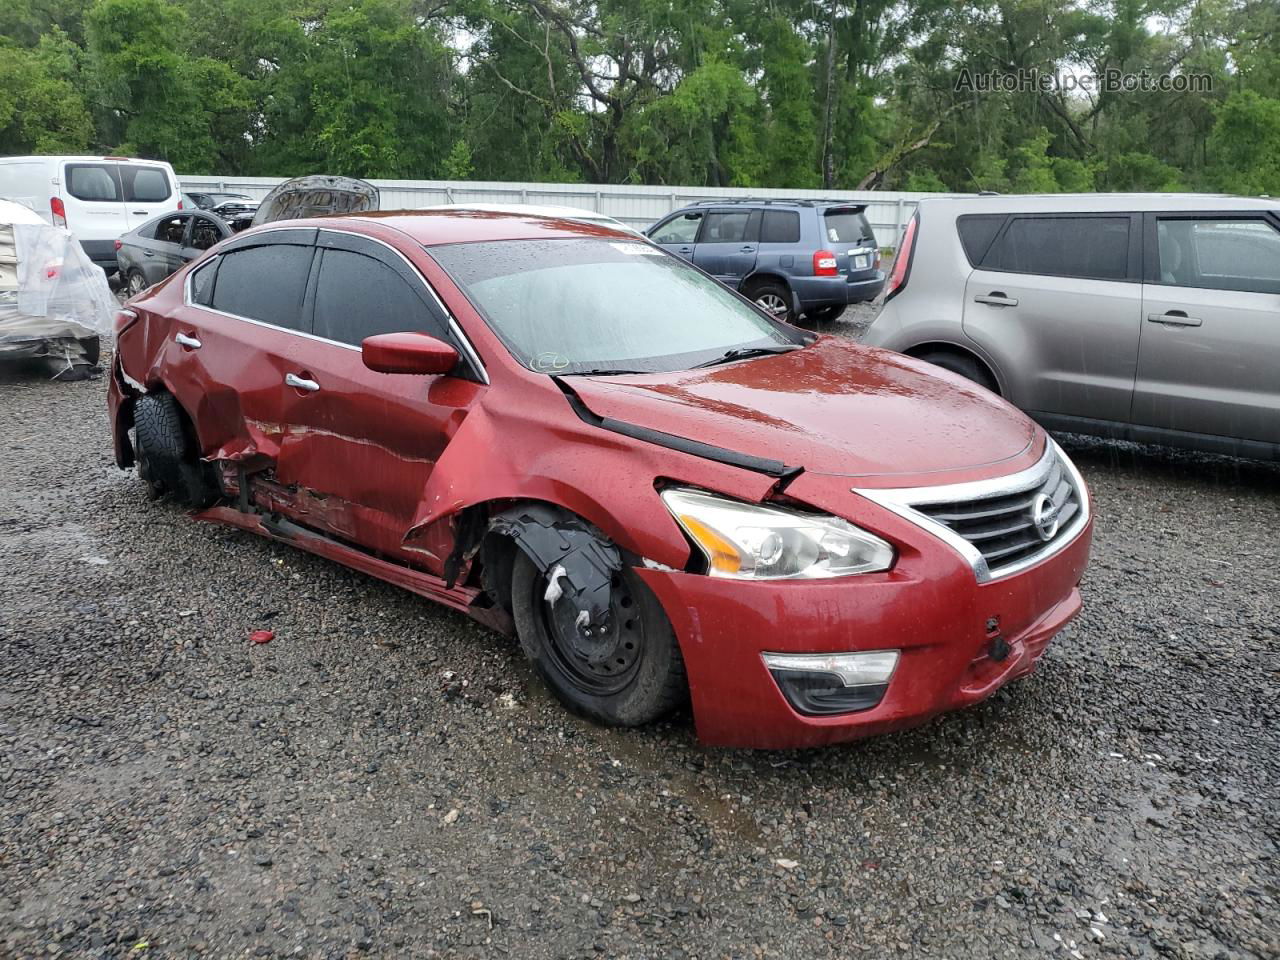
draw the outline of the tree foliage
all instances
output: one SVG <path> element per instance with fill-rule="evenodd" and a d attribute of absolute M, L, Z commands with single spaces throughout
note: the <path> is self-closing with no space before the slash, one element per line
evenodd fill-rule
<path fill-rule="evenodd" d="M 184 172 L 283 175 L 322 171 L 369 177 L 458 178 L 745 186 L 1034 191 L 1207 189 L 1280 194 L 1280 5 L 1273 0 L 979 0 L 961 3 L 938 0 L 700 0 L 10 0 L 0 7 L 0 153 L 122 151 L 167 159 Z M 994 75 L 1078 78 L 1109 75 L 1206 78 L 1206 84 L 1144 89 L 1072 89 L 1063 83 L 979 90 L 972 78 Z"/>

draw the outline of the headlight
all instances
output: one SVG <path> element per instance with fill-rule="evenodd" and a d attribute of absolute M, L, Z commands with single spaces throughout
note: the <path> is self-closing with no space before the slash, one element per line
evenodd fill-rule
<path fill-rule="evenodd" d="M 706 556 L 711 576 L 739 579 L 818 579 L 889 570 L 895 553 L 888 543 L 840 518 L 821 514 L 808 514 L 776 507 L 743 503 L 688 488 L 671 488 L 660 493 L 665 505 Z"/>

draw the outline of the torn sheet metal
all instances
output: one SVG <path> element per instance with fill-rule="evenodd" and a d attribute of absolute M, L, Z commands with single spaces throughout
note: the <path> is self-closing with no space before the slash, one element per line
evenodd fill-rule
<path fill-rule="evenodd" d="M 64 229 L 40 223 L 12 222 L 0 209 L 0 355 L 7 358 L 51 356 L 61 358 L 70 357 L 71 362 L 86 362 L 79 341 L 110 332 L 117 305 L 103 272 L 89 258 L 77 240 Z"/>
<path fill-rule="evenodd" d="M 530 504 L 504 511 L 493 518 L 490 526 L 493 531 L 512 537 L 518 546 L 550 578 L 545 598 L 550 602 L 565 598 L 580 610 L 576 623 L 580 630 L 607 623 L 613 575 L 622 568 L 622 557 L 618 548 L 583 522 L 549 506 Z"/>

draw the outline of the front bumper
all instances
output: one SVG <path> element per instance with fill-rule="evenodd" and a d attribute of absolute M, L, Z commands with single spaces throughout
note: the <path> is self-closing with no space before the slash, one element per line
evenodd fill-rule
<path fill-rule="evenodd" d="M 899 563 L 889 573 L 820 581 L 745 582 L 650 569 L 639 571 L 662 603 L 679 639 L 687 670 L 698 736 L 711 745 L 759 748 L 813 747 L 911 727 L 940 713 L 982 701 L 1008 681 L 1032 672 L 1051 638 L 1081 611 L 1078 585 L 1087 564 L 1093 522 L 1059 552 L 1019 574 L 980 585 L 966 562 L 946 545 L 889 521 L 883 526 L 901 546 Z M 864 711 L 830 716 L 805 716 L 793 710 L 762 660 L 762 653 L 830 653 L 900 649 L 898 667 L 880 704 Z M 987 626 L 994 617 L 1009 654 L 1002 660 L 992 659 L 993 637 Z"/>

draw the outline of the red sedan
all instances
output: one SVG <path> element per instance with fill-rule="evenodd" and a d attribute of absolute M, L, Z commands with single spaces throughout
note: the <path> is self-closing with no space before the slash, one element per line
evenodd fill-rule
<path fill-rule="evenodd" d="M 813 746 L 904 727 L 978 700 L 1034 668 L 1049 639 L 1078 613 L 1092 526 L 1087 488 L 1068 458 L 1034 422 L 980 387 L 915 360 L 781 324 L 697 269 L 632 235 L 565 220 L 446 209 L 287 221 L 235 235 L 122 309 L 108 397 L 118 465 L 137 468 L 153 496 L 172 496 L 199 514 L 336 560 L 512 631 L 550 688 L 571 709 L 607 724 L 640 725 L 690 700 L 699 734 L 708 743 L 757 747 Z"/>

